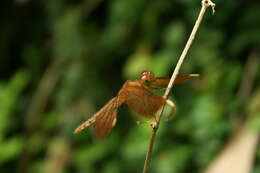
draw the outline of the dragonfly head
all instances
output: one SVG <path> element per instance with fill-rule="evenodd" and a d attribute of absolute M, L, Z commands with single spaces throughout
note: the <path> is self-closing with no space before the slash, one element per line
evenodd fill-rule
<path fill-rule="evenodd" d="M 140 79 L 146 83 L 148 83 L 149 85 L 149 83 L 154 81 L 156 78 L 153 72 L 145 70 L 146 71 L 143 71 L 140 75 Z"/>

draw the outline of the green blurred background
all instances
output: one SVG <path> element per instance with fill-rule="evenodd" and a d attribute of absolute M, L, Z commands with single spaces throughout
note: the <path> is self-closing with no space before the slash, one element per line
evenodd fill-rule
<path fill-rule="evenodd" d="M 109 0 L 2 0 L 0 8 L 1 19 L 0 30 L 0 172 L 57 173 L 84 173 L 91 172 L 116 173 L 141 172 L 150 137 L 151 130 L 149 126 L 138 126 L 134 123 L 141 118 L 135 115 L 125 106 L 119 109 L 118 122 L 109 137 L 104 140 L 99 139 L 91 128 L 77 135 L 72 133 L 76 126 L 94 113 L 113 97 L 127 79 L 136 79 L 142 70 L 151 70 L 158 76 L 170 76 L 185 44 L 200 9 L 200 0 Z M 260 129 L 260 72 L 258 64 L 260 60 L 260 4 L 258 0 L 246 1 L 239 0 L 235 1 L 216 1 L 216 11 L 215 16 L 208 10 L 186 60 L 181 69 L 181 74 L 196 73 L 202 74 L 204 79 L 200 81 L 193 80 L 182 85 L 174 86 L 171 96 L 177 106 L 178 111 L 174 120 L 162 122 L 156 139 L 150 172 L 157 173 L 178 173 L 201 172 L 210 164 L 229 139 L 243 123 L 247 123 L 249 128 L 256 131 Z M 260 152 L 259 147 L 254 155 L 255 160 L 252 172 L 260 173 Z"/>

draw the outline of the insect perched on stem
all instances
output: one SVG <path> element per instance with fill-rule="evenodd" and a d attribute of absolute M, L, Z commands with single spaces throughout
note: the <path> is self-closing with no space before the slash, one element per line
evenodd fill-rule
<path fill-rule="evenodd" d="M 102 138 L 106 137 L 115 125 L 117 120 L 117 108 L 123 104 L 127 104 L 130 109 L 139 114 L 146 117 L 156 118 L 157 113 L 165 104 L 171 107 L 171 112 L 169 117 L 172 117 L 176 112 L 176 108 L 174 103 L 168 99 L 166 99 L 161 96 L 153 95 L 152 90 L 164 89 L 168 84 L 171 78 L 167 77 L 155 77 L 154 73 L 150 71 L 143 71 L 140 76 L 140 79 L 136 80 L 127 80 L 116 96 L 111 99 L 108 103 L 95 114 L 90 118 L 77 127 L 74 131 L 74 133 L 78 133 L 89 126 L 93 124 L 95 130 L 98 136 Z M 198 74 L 190 74 L 188 75 L 178 76 L 174 83 L 176 84 L 183 83 L 186 79 L 193 78 L 198 78 L 201 76 Z M 138 122 L 136 123 L 145 123 L 154 126 L 157 121 L 151 122 Z"/>

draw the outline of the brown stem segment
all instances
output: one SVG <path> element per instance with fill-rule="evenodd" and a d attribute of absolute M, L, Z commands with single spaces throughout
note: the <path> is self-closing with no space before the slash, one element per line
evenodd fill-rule
<path fill-rule="evenodd" d="M 180 57 L 175 68 L 169 83 L 167 88 L 163 97 L 166 99 L 167 99 L 172 87 L 175 80 L 179 72 L 180 68 L 183 63 L 185 58 L 192 43 L 194 39 L 199 27 L 204 15 L 207 8 L 210 7 L 212 8 L 214 14 L 214 10 L 215 4 L 209 0 L 202 0 L 201 2 L 202 6 L 198 17 L 192 31 L 190 36 Z M 159 125 L 161 119 L 164 106 L 163 106 L 156 116 L 157 125 L 153 128 L 152 129 L 152 135 L 151 135 L 149 147 L 147 152 L 146 157 L 144 164 L 143 173 L 147 173 L 149 165 L 150 159 L 151 161 L 151 156 L 154 143 L 154 142 Z"/>

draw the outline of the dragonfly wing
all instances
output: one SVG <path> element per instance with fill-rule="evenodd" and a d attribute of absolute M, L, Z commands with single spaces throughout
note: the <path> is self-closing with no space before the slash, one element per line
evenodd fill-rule
<path fill-rule="evenodd" d="M 139 87 L 131 87 L 127 90 L 126 95 L 126 102 L 129 107 L 130 108 L 135 112 L 141 115 L 148 117 L 153 117 L 156 113 L 161 107 L 161 106 L 165 104 L 166 101 L 165 100 L 163 97 L 154 95 L 150 92 L 143 88 Z"/>
<path fill-rule="evenodd" d="M 118 98 L 116 97 L 114 97 L 102 108 L 94 115 L 76 128 L 74 131 L 74 133 L 78 133 L 92 124 L 94 124 L 94 128 L 99 137 L 104 138 L 108 135 L 112 128 L 115 126 L 117 113 L 118 103 L 117 103 Z"/>
<path fill-rule="evenodd" d="M 109 103 L 104 106 L 100 111 L 100 115 L 98 116 L 97 117 L 95 122 L 94 123 L 94 128 L 99 137 L 104 138 L 107 136 L 115 125 L 117 120 L 117 115 L 118 101 L 117 97 L 115 97 L 109 101 Z"/>
<path fill-rule="evenodd" d="M 96 116 L 95 115 L 93 116 L 78 126 L 74 131 L 74 133 L 79 133 L 80 132 L 92 124 L 96 121 Z"/>
<path fill-rule="evenodd" d="M 158 87 L 165 87 L 169 84 L 170 78 L 171 77 L 158 77 L 152 82 L 151 86 L 148 86 L 152 89 L 158 89 Z M 183 83 L 187 80 L 191 78 L 196 78 L 201 79 L 201 76 L 198 74 L 189 74 L 187 75 L 177 76 L 174 82 L 174 84 L 179 84 Z"/>
<path fill-rule="evenodd" d="M 183 83 L 187 80 L 192 78 L 196 78 L 201 79 L 201 76 L 198 74 L 189 74 L 187 75 L 177 76 L 176 81 L 175 79 L 174 84 L 179 84 Z"/>

